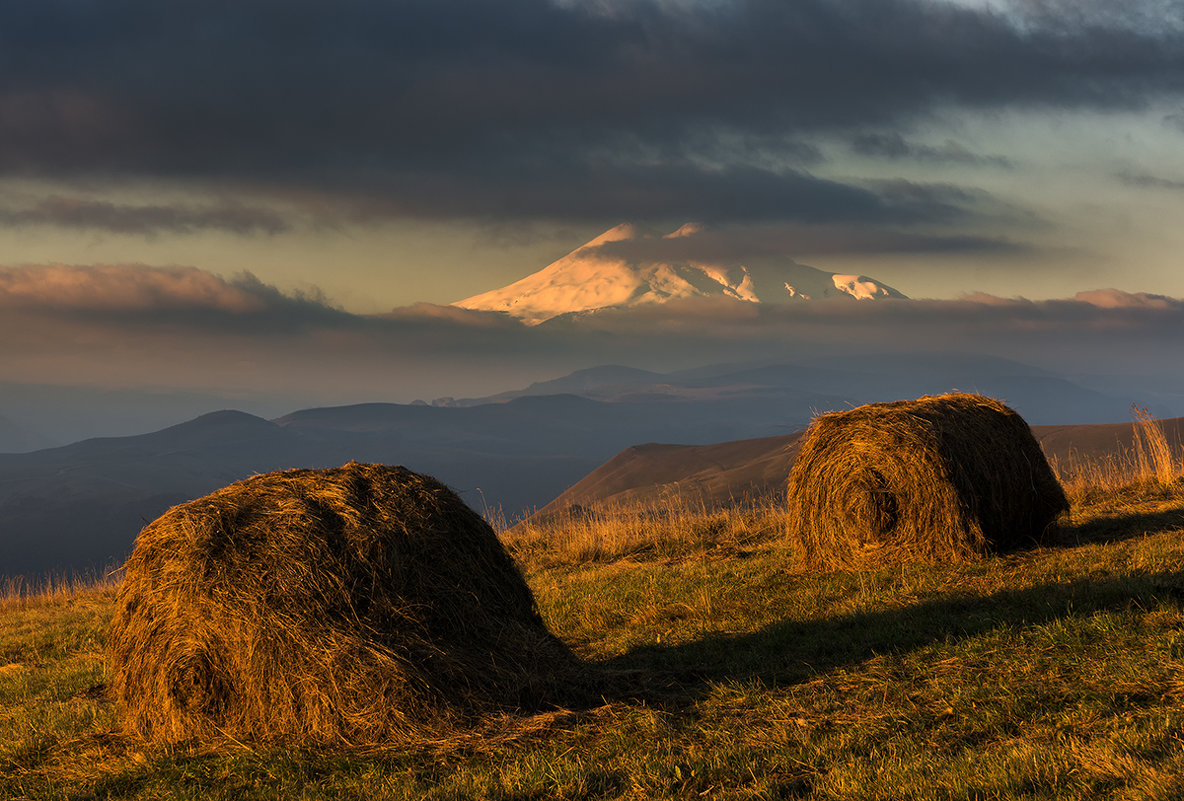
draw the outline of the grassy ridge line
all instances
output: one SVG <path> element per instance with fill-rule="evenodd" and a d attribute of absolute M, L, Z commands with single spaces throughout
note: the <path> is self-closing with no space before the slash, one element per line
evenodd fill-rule
<path fill-rule="evenodd" d="M 711 517 L 680 548 L 661 543 L 639 548 L 636 532 L 627 554 L 578 563 L 531 545 L 521 552 L 548 625 L 589 659 L 633 677 L 599 707 L 543 720 L 510 722 L 511 737 L 448 752 L 354 755 L 270 749 L 207 754 L 199 749 L 146 749 L 120 735 L 110 703 L 87 692 L 106 675 L 101 649 L 114 589 L 105 586 L 6 607 L 0 638 L 0 798 L 120 797 L 291 798 L 687 798 L 1172 798 L 1184 793 L 1184 569 L 1184 488 L 1176 484 L 1099 494 L 1104 502 L 1077 508 L 1063 546 L 955 567 L 907 567 L 862 574 L 799 575 L 786 571 L 790 556 L 781 537 L 740 514 L 738 531 Z"/>

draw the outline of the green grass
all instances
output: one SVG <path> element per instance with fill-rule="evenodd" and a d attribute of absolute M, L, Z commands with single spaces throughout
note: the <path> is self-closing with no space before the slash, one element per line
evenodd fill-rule
<path fill-rule="evenodd" d="M 1163 799 L 1184 797 L 1184 486 L 1178 483 L 1079 493 L 1061 545 L 957 566 L 894 568 L 871 573 L 797 574 L 776 520 L 745 521 L 739 534 L 713 523 L 673 546 L 643 547 L 632 533 L 627 547 L 597 550 L 568 544 L 547 551 L 544 537 L 532 535 L 519 544 L 524 565 L 548 625 L 588 660 L 617 675 L 600 706 L 492 724 L 488 741 L 405 753 L 350 754 L 284 749 L 149 748 L 120 734 L 113 707 L 93 687 L 105 680 L 102 643 L 114 593 L 110 586 L 0 603 L 0 798 L 476 798 Z"/>

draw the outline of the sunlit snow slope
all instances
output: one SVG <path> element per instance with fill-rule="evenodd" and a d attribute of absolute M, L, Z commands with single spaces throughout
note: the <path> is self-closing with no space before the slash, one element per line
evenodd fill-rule
<path fill-rule="evenodd" d="M 611 247 L 613 243 L 647 240 L 630 224 L 621 224 L 609 230 L 545 268 L 507 286 L 453 303 L 462 308 L 505 312 L 533 325 L 563 314 L 642 305 L 696 297 L 725 297 L 745 302 L 782 303 L 834 297 L 848 297 L 858 299 L 905 298 L 901 292 L 863 275 L 834 274 L 782 258 L 740 263 L 693 261 L 668 262 L 629 258 L 627 247 Z M 664 238 L 695 236 L 700 228 L 689 223 Z"/>

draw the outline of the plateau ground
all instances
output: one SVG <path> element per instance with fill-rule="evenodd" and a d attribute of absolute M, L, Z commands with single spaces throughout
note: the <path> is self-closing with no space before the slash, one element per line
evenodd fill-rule
<path fill-rule="evenodd" d="M 1071 519 L 1050 547 L 953 566 L 909 566 L 864 573 L 795 573 L 776 507 L 654 514 L 642 507 L 597 526 L 553 528 L 545 538 L 520 529 L 504 535 L 526 574 L 548 626 L 592 664 L 626 678 L 597 705 L 493 722 L 480 743 L 386 752 L 309 751 L 250 746 L 149 748 L 122 733 L 107 695 L 103 646 L 116 586 L 69 587 L 0 602 L 6 624 L 0 637 L 0 796 L 29 799 L 198 797 L 207 798 L 617 798 L 1010 799 L 1175 798 L 1184 793 L 1181 696 L 1184 677 L 1184 488 L 1178 478 L 1165 485 L 1154 481 L 1075 487 Z"/>

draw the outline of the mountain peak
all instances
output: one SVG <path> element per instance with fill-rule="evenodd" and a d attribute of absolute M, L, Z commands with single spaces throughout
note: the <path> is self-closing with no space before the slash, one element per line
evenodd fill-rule
<path fill-rule="evenodd" d="M 701 233 L 705 230 L 705 226 L 701 223 L 695 222 L 689 222 L 683 224 L 676 230 L 665 235 L 663 239 L 672 239 L 693 236 Z"/>
<path fill-rule="evenodd" d="M 633 223 L 623 222 L 609 229 L 588 242 L 577 250 L 594 247 L 611 242 L 623 241 L 638 238 L 639 233 L 637 228 Z"/>
<path fill-rule="evenodd" d="M 700 261 L 680 257 L 666 261 L 656 256 L 663 240 L 684 239 L 691 241 L 705 231 L 700 223 L 687 223 L 663 237 L 644 236 L 631 224 L 622 222 L 543 269 L 509 285 L 453 303 L 461 308 L 500 311 L 533 325 L 564 314 L 664 303 L 672 300 L 705 297 L 723 297 L 751 303 L 788 303 L 833 297 L 869 300 L 906 297 L 900 292 L 868 276 L 830 273 L 797 263 L 786 257 L 744 263 L 717 259 Z M 639 247 L 601 247 L 608 244 L 637 242 Z M 680 245 L 678 251 L 685 253 L 687 247 Z"/>

